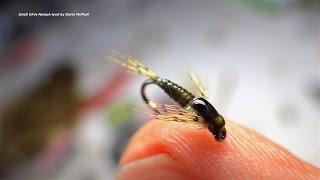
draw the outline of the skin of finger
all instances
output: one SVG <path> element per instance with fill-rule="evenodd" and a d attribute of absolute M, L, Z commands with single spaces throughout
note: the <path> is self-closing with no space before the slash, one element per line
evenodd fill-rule
<path fill-rule="evenodd" d="M 285 149 L 253 131 L 247 128 L 230 121 L 226 122 L 227 138 L 222 142 L 216 142 L 210 132 L 205 129 L 200 130 L 192 125 L 187 123 L 171 122 L 152 120 L 139 130 L 132 138 L 124 153 L 120 162 L 120 167 L 135 161 L 141 159 L 160 154 L 166 154 L 176 161 L 184 170 L 179 173 L 185 171 L 196 179 L 320 179 L 320 170 L 317 168 L 297 158 Z"/>
<path fill-rule="evenodd" d="M 170 179 L 181 180 L 190 180 L 194 179 L 191 174 L 189 174 L 182 168 L 180 164 L 166 154 L 158 154 L 156 155 L 155 155 L 140 159 L 141 160 L 134 161 L 119 169 L 116 179 L 121 180 L 128 180 L 126 179 L 135 180 L 151 180 L 149 179 L 156 180 Z"/>

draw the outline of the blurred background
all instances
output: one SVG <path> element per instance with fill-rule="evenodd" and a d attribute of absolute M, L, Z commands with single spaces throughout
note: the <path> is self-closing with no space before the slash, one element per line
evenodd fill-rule
<path fill-rule="evenodd" d="M 12 179 L 114 179 L 118 161 L 129 138 L 148 119 L 140 115 L 142 102 L 139 91 L 144 78 L 127 73 L 119 66 L 105 60 L 105 56 L 115 49 L 125 54 L 138 58 L 157 73 L 178 83 L 187 88 L 191 86 L 186 74 L 186 69 L 195 72 L 205 84 L 211 101 L 218 111 L 227 118 L 250 127 L 280 144 L 304 160 L 319 167 L 320 161 L 320 2 L 316 0 L 228 0 L 202 1 L 180 0 L 106 0 L 80 1 L 62 0 L 53 1 L 45 0 L 26 0 L 22 2 L 15 0 L 4 0 L 0 7 L 0 178 Z M 73 17 L 20 17 L 18 13 L 34 13 L 89 13 L 89 16 Z M 163 102 L 169 102 L 167 96 L 156 88 L 150 88 L 150 96 Z"/>

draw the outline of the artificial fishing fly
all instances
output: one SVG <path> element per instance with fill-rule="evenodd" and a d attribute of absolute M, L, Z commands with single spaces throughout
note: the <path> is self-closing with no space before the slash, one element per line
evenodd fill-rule
<path fill-rule="evenodd" d="M 177 84 L 167 79 L 161 78 L 159 76 L 136 59 L 126 56 L 116 52 L 106 58 L 119 64 L 130 71 L 144 76 L 148 78 L 141 86 L 141 95 L 145 103 L 152 109 L 156 112 L 156 119 L 170 121 L 191 122 L 200 123 L 206 127 L 213 135 L 218 142 L 223 141 L 226 137 L 225 120 L 216 110 L 205 98 L 205 91 L 202 85 L 196 76 L 190 73 L 189 76 L 194 83 L 198 90 L 198 96 L 197 97 L 190 92 L 185 89 Z M 165 91 L 167 95 L 179 104 L 179 106 L 173 105 L 165 105 L 157 104 L 149 99 L 146 95 L 145 91 L 146 87 L 151 84 L 155 84 Z"/>

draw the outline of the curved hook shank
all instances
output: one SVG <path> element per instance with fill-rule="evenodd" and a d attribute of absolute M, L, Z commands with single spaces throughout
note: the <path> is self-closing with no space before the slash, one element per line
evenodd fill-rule
<path fill-rule="evenodd" d="M 157 113 L 160 114 L 160 113 L 157 109 L 157 108 L 156 104 L 147 98 L 145 90 L 146 86 L 152 84 L 156 84 L 157 86 L 157 84 L 154 80 L 150 79 L 148 79 L 145 81 L 144 82 L 141 87 L 141 95 L 145 103 L 152 109 Z"/>

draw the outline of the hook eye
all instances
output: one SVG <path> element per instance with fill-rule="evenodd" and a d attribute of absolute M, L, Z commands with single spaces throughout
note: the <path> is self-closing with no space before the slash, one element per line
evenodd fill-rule
<path fill-rule="evenodd" d="M 154 80 L 150 79 L 148 79 L 145 81 L 144 82 L 141 87 L 141 94 L 142 98 L 146 104 L 158 114 L 159 114 L 161 113 L 157 110 L 157 106 L 156 103 L 155 103 L 147 98 L 145 91 L 146 86 L 147 86 L 151 84 L 156 84 L 157 86 L 157 84 Z"/>

